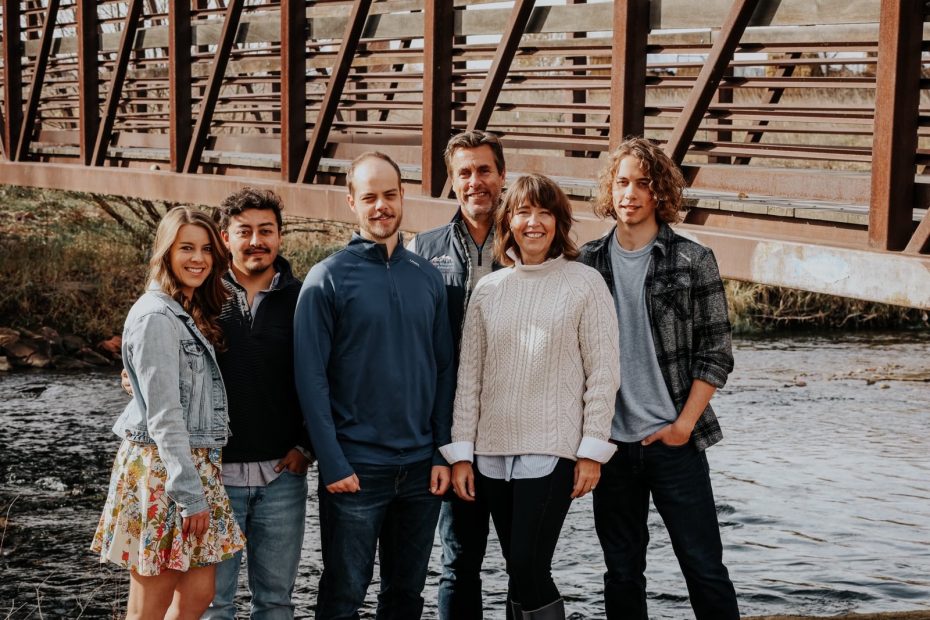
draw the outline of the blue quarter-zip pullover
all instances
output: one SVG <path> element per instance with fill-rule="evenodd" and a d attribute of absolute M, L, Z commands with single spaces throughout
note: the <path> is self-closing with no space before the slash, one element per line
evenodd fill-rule
<path fill-rule="evenodd" d="M 347 247 L 314 266 L 306 277 L 298 299 L 294 328 L 295 377 L 302 410 L 318 461 L 321 478 L 325 486 L 353 475 L 352 463 L 387 465 L 409 464 L 432 457 L 435 464 L 446 464 L 437 448 L 450 442 L 451 416 L 455 382 L 452 339 L 448 319 L 446 294 L 442 276 L 428 261 L 398 245 L 389 259 L 385 247 L 355 234 Z"/>

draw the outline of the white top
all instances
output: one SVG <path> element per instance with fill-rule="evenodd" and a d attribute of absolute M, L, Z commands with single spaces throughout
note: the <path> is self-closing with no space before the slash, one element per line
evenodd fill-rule
<path fill-rule="evenodd" d="M 452 443 L 440 449 L 450 463 L 473 460 L 473 455 L 502 455 L 543 454 L 573 459 L 581 457 L 607 462 L 616 448 L 608 442 L 620 378 L 618 329 L 613 300 L 600 274 L 590 267 L 558 257 L 539 265 L 520 265 L 491 273 L 478 283 L 466 313 L 453 419 Z"/>

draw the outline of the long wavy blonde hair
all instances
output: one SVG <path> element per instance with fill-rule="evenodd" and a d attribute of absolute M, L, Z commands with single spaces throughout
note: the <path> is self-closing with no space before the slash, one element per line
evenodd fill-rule
<path fill-rule="evenodd" d="M 162 291 L 178 301 L 193 319 L 198 328 L 215 347 L 223 348 L 223 333 L 218 321 L 219 314 L 228 294 L 222 282 L 223 275 L 227 272 L 229 264 L 228 256 L 217 226 L 207 214 L 189 207 L 180 206 L 172 209 L 163 217 L 157 229 L 149 266 L 149 281 L 157 284 Z M 183 225 L 193 225 L 205 229 L 213 246 L 211 271 L 202 285 L 196 288 L 192 297 L 186 299 L 181 290 L 182 284 L 171 268 L 171 249 Z"/>

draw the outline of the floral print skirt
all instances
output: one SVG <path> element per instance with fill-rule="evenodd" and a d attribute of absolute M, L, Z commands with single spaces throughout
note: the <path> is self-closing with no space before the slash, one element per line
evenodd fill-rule
<path fill-rule="evenodd" d="M 137 443 L 124 440 L 116 456 L 110 480 L 108 495 L 91 547 L 92 551 L 99 553 L 101 562 L 112 562 L 143 576 L 155 576 L 166 570 L 184 571 L 217 563 L 230 558 L 244 547 L 245 539 L 235 520 L 227 494 L 221 480 L 220 448 L 196 448 L 191 451 L 194 464 L 200 475 L 211 514 L 209 529 L 202 537 L 182 535 L 182 518 L 178 505 L 169 498 L 165 490 L 167 472 L 155 445 Z"/>

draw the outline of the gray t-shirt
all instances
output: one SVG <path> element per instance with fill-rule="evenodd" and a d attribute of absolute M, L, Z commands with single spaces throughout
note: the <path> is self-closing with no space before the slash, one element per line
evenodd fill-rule
<path fill-rule="evenodd" d="M 624 442 L 638 442 L 664 426 L 675 421 L 677 414 L 658 364 L 645 298 L 645 280 L 651 261 L 654 241 L 635 251 L 624 251 L 615 236 L 609 250 L 616 292 L 614 296 L 619 321 L 621 385 L 616 402 L 616 410 L 612 425 L 611 439 Z"/>

